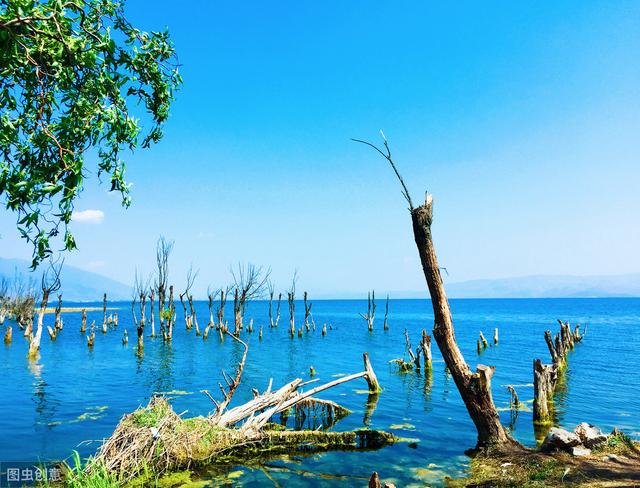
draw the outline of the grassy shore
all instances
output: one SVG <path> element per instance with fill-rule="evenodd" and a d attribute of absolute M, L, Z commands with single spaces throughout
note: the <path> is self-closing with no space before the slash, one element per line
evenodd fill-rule
<path fill-rule="evenodd" d="M 535 451 L 517 451 L 489 456 L 477 456 L 472 461 L 468 478 L 447 480 L 447 486 L 452 488 L 469 487 L 523 487 L 527 488 L 550 487 L 588 487 L 592 488 L 640 486 L 640 444 L 632 441 L 624 434 L 617 434 L 609 437 L 607 442 L 593 451 L 590 455 L 576 457 L 566 453 L 545 454 Z"/>

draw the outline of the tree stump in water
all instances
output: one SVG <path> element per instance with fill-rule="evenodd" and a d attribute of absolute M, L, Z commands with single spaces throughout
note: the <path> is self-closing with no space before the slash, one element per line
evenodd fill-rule
<path fill-rule="evenodd" d="M 566 365 L 567 355 L 569 351 L 575 347 L 576 342 L 581 341 L 583 336 L 579 335 L 579 325 L 572 333 L 569 323 L 558 320 L 560 327 L 560 331 L 555 337 L 555 341 L 552 337 L 551 331 L 547 330 L 544 335 L 552 360 L 552 365 L 543 364 L 539 359 L 534 360 L 534 388 L 533 419 L 535 423 L 544 424 L 550 424 L 553 420 L 552 410 L 553 402 L 553 395 L 557 386 L 558 378 Z"/>
<path fill-rule="evenodd" d="M 368 384 L 370 392 L 379 392 L 383 390 L 381 388 L 372 366 L 367 352 L 363 353 L 365 373 L 364 377 Z"/>
<path fill-rule="evenodd" d="M 489 345 L 487 340 L 483 334 L 483 333 L 484 332 L 480 331 L 479 335 L 482 343 L 483 348 L 487 348 L 488 346 Z"/>
<path fill-rule="evenodd" d="M 4 343 L 7 344 L 11 344 L 12 340 L 12 327 L 11 325 L 7 325 L 4 337 Z"/>
<path fill-rule="evenodd" d="M 498 345 L 498 328 L 495 328 L 494 331 L 493 339 L 494 345 Z"/>
<path fill-rule="evenodd" d="M 93 348 L 95 340 L 95 332 L 93 332 L 88 336 L 87 337 L 87 344 L 89 348 Z"/>
<path fill-rule="evenodd" d="M 423 328 L 422 333 L 420 348 L 421 353 L 422 352 L 423 356 L 425 369 L 431 369 L 432 365 L 431 342 L 431 338 L 429 334 Z"/>

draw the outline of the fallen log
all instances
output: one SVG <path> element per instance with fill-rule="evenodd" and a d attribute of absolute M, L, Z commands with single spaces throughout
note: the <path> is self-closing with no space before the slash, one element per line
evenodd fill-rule
<path fill-rule="evenodd" d="M 359 430 L 347 432 L 328 432 L 321 430 L 274 430 L 269 428 L 269 422 L 274 415 L 294 409 L 294 413 L 309 409 L 321 410 L 325 419 L 324 426 L 333 425 L 337 417 L 346 415 L 350 412 L 334 402 L 314 398 L 317 393 L 358 378 L 365 378 L 372 393 L 381 390 L 367 354 L 363 353 L 364 371 L 337 379 L 304 392 L 298 390 L 308 383 L 298 378 L 275 391 L 271 391 L 271 381 L 263 394 L 254 393 L 254 398 L 242 405 L 227 409 L 241 378 L 249 347 L 238 338 L 226 332 L 246 348 L 233 379 L 223 372 L 228 388 L 222 388 L 224 400 L 218 403 L 208 391 L 204 392 L 216 403 L 216 411 L 210 416 L 184 419 L 177 415 L 163 397 L 153 397 L 147 406 L 123 417 L 112 435 L 101 447 L 96 457 L 96 463 L 118 477 L 120 482 L 127 482 L 146 469 L 158 474 L 170 470 L 205 463 L 215 456 L 232 455 L 242 456 L 248 451 L 263 450 L 268 453 L 316 450 L 342 450 L 375 449 L 395 442 L 395 437 L 389 433 L 372 430 Z"/>

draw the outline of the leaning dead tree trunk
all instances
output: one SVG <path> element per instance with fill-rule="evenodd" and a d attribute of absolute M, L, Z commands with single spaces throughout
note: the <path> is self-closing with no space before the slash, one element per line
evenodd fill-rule
<path fill-rule="evenodd" d="M 375 299 L 375 291 L 371 291 L 373 292 L 368 293 L 368 297 L 367 301 L 368 309 L 366 314 L 359 313 L 360 315 L 367 323 L 369 331 L 373 331 L 373 327 L 374 323 L 376 306 Z"/>
<path fill-rule="evenodd" d="M 553 340 L 550 330 L 546 330 L 544 335 L 552 360 L 552 364 L 543 364 L 540 359 L 535 359 L 533 363 L 534 377 L 533 421 L 537 424 L 549 424 L 553 422 L 553 398 L 559 377 L 565 369 L 568 352 L 579 342 L 583 339 L 584 335 L 579 333 L 579 325 L 572 331 L 568 322 L 559 321 L 560 331 Z"/>
<path fill-rule="evenodd" d="M 427 193 L 423 206 L 414 207 L 406 186 L 393 161 L 388 143 L 384 138 L 384 150 L 366 141 L 357 141 L 376 149 L 390 164 L 402 187 L 402 193 L 408 204 L 411 215 L 414 236 L 432 303 L 434 318 L 433 335 L 444 359 L 446 365 L 454 380 L 477 431 L 477 448 L 517 445 L 500 422 L 500 417 L 492 398 L 491 381 L 495 368 L 478 364 L 475 372 L 471 371 L 462 354 L 455 339 L 453 322 L 432 238 L 431 226 L 433 217 L 433 197 Z"/>

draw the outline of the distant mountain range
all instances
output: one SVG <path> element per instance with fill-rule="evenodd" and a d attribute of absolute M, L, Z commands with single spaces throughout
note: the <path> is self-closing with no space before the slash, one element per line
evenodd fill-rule
<path fill-rule="evenodd" d="M 104 292 L 108 293 L 108 300 L 126 300 L 131 298 L 131 288 L 124 284 L 101 275 L 71 266 L 64 265 L 61 274 L 61 292 L 65 301 L 101 301 Z M 11 281 L 16 275 L 16 271 L 26 281 L 32 279 L 39 288 L 42 271 L 29 272 L 30 262 L 24 260 L 0 258 L 0 278 L 6 278 Z"/>
<path fill-rule="evenodd" d="M 486 279 L 444 284 L 450 298 L 556 298 L 597 297 L 640 297 L 640 273 L 603 276 L 579 276 L 541 275 L 496 279 Z M 110 300 L 129 300 L 131 296 L 131 287 L 122 283 L 96 273 L 65 265 L 62 272 L 62 291 L 65 301 L 100 301 L 105 290 Z M 30 273 L 28 269 L 30 263 L 24 260 L 0 258 L 0 278 L 5 277 L 11 280 L 15 276 L 16 270 L 27 279 L 31 276 L 39 286 L 41 272 Z M 399 291 L 390 293 L 391 297 L 400 298 L 427 298 L 426 289 L 418 291 Z M 317 294 L 315 298 L 361 298 L 365 294 L 339 294 Z"/>
<path fill-rule="evenodd" d="M 453 298 L 558 298 L 581 297 L 640 297 L 640 273 L 618 275 L 600 276 L 580 276 L 540 275 L 498 279 L 485 279 L 446 284 L 447 294 Z"/>

